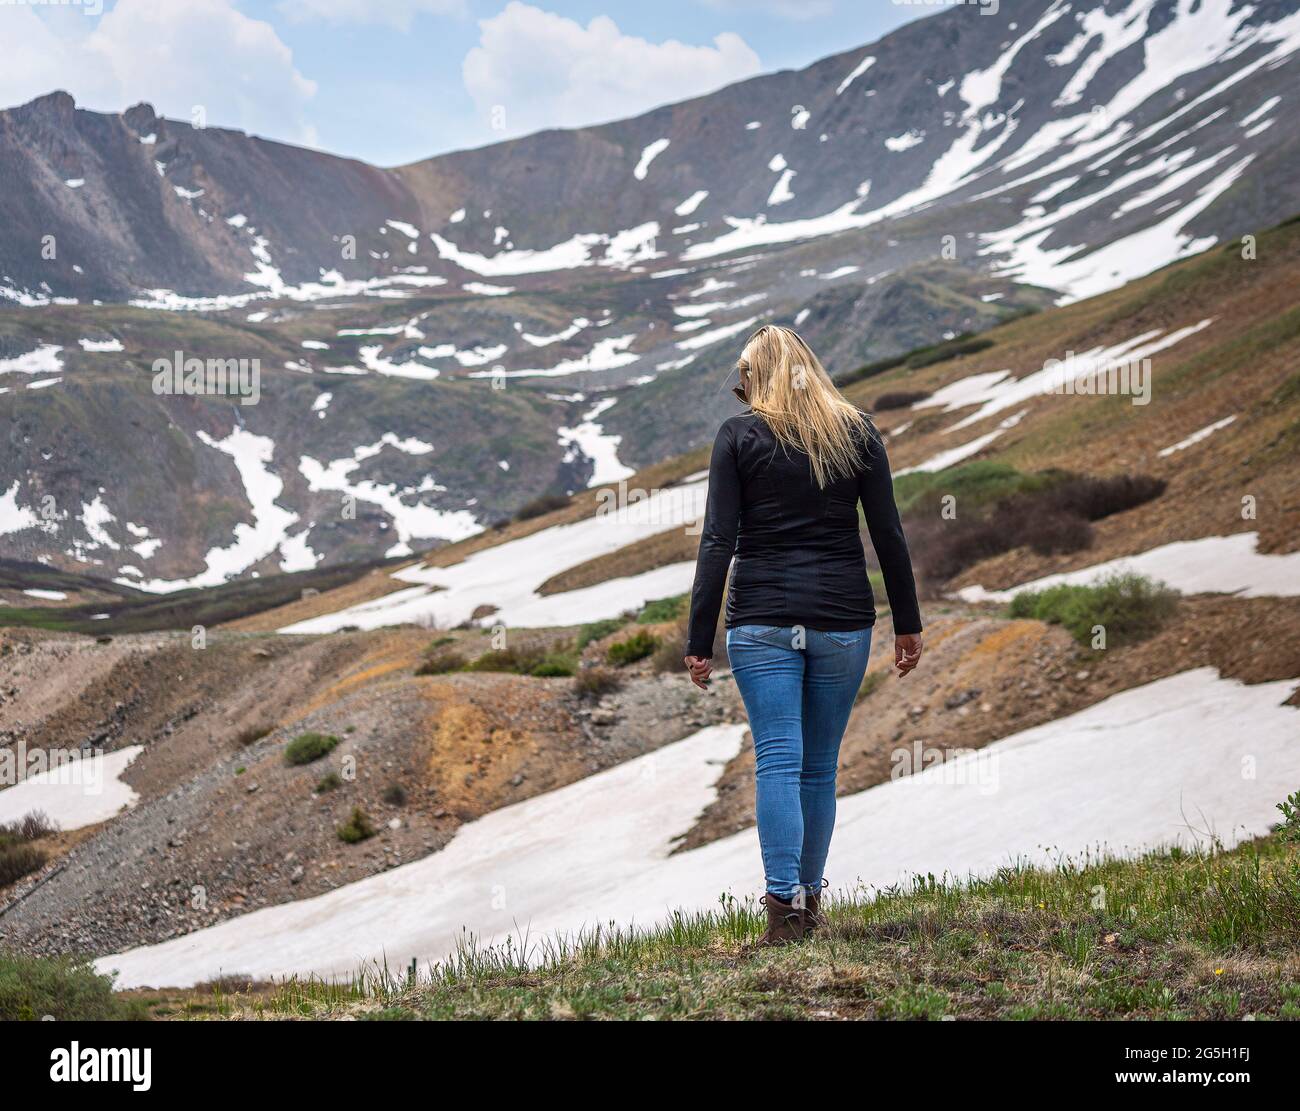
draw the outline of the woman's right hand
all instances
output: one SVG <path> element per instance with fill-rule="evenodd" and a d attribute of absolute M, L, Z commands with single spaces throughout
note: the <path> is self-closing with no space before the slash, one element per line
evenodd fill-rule
<path fill-rule="evenodd" d="M 922 640 L 920 634 L 908 634 L 895 637 L 895 666 L 899 674 L 899 678 L 905 677 L 909 673 L 918 665 L 923 649 Z"/>
<path fill-rule="evenodd" d="M 684 662 L 692 682 L 702 690 L 707 690 L 712 668 L 711 659 L 697 656 L 685 656 Z"/>

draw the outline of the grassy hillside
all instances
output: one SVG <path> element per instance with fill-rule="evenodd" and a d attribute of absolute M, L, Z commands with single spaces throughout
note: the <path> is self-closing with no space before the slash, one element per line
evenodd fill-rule
<path fill-rule="evenodd" d="M 756 950 L 760 922 L 752 907 L 725 900 L 715 913 L 685 917 L 650 932 L 598 932 L 545 952 L 533 938 L 533 968 L 524 967 L 517 945 L 487 952 L 466 948 L 457 958 L 423 973 L 416 985 L 387 970 L 370 971 L 347 983 L 299 982 L 252 986 L 233 978 L 195 990 L 127 993 L 118 1008 L 124 1018 L 146 1009 L 154 1018 L 581 1019 L 1183 1019 L 1300 1018 L 1300 847 L 1285 827 L 1268 837 L 1213 855 L 1153 854 L 1134 861 L 1097 860 L 1051 869 L 1009 866 L 990 878 L 961 886 L 932 876 L 869 900 L 862 896 L 835 901 L 826 937 L 784 950 Z M 98 1016 L 109 1010 L 74 964 L 0 958 L 0 1019 L 56 1012 L 70 1018 L 66 1001 L 86 998 Z M 13 973 L 21 965 L 27 970 L 19 990 Z"/>

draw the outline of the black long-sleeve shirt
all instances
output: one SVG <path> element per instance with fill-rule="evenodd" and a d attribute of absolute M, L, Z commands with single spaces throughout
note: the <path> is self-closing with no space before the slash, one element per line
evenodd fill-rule
<path fill-rule="evenodd" d="M 883 573 L 896 636 L 920 632 L 922 628 L 908 548 L 894 500 L 888 457 L 878 435 L 866 436 L 861 449 L 862 465 L 856 474 L 818 488 L 806 453 L 781 447 L 762 418 L 750 411 L 723 422 L 712 452 L 707 503 L 692 592 L 687 655 L 712 657 L 715 632 L 729 565 L 735 561 L 727 603 L 726 624 L 801 625 L 818 630 L 843 631 L 872 626 L 876 616 L 859 529 L 857 506 L 859 500 Z"/>

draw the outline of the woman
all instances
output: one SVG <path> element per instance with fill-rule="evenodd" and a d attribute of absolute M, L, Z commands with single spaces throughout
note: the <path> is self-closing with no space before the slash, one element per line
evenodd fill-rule
<path fill-rule="evenodd" d="M 915 668 L 922 652 L 921 625 L 909 554 L 894 500 L 888 460 L 878 434 L 865 415 L 841 396 L 810 347 L 791 329 L 769 325 L 751 335 L 737 364 L 742 385 L 735 391 L 750 410 L 723 423 L 713 448 L 706 510 L 692 594 L 686 665 L 693 683 L 707 688 L 718 614 L 730 564 L 735 560 L 726 612 L 728 657 L 748 714 L 756 759 L 756 812 L 766 883 L 767 930 L 760 944 L 780 945 L 801 939 L 821 924 L 818 905 L 834 819 L 838 749 L 866 668 L 875 613 L 859 531 L 859 501 L 883 573 L 895 634 L 895 665 L 901 678 Z"/>

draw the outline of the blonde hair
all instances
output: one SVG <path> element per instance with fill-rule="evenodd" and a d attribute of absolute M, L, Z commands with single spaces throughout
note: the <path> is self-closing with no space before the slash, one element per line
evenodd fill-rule
<path fill-rule="evenodd" d="M 749 382 L 744 397 L 755 413 L 762 417 L 782 447 L 798 449 L 808 455 L 814 478 L 820 488 L 837 479 L 854 475 L 861 465 L 863 440 L 875 433 L 866 415 L 842 396 L 814 352 L 794 330 L 770 324 L 751 334 L 736 365 Z"/>

